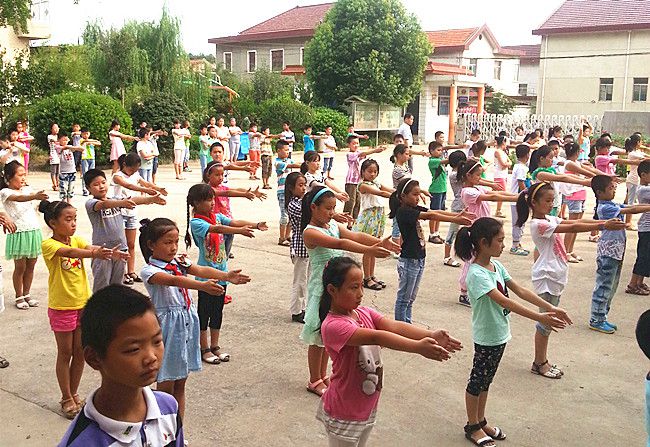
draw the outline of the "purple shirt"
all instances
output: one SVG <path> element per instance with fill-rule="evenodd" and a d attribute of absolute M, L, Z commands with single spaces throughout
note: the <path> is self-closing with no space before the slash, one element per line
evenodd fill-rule
<path fill-rule="evenodd" d="M 357 150 L 356 152 L 347 152 L 348 172 L 346 178 L 346 184 L 360 184 L 360 157 L 361 153 Z"/>

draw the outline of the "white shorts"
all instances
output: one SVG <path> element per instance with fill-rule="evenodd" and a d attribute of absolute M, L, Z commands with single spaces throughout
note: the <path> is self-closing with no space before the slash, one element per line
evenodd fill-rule
<path fill-rule="evenodd" d="M 174 164 L 183 164 L 185 152 L 185 149 L 174 149 Z"/>

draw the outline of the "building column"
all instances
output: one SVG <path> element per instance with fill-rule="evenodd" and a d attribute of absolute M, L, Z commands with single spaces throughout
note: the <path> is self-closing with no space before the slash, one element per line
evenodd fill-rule
<path fill-rule="evenodd" d="M 449 118 L 448 141 L 449 144 L 454 144 L 455 140 L 455 136 L 457 115 L 457 87 L 455 83 L 450 86 L 449 111 Z"/>
<path fill-rule="evenodd" d="M 478 92 L 477 107 L 477 113 L 481 115 L 484 111 L 485 88 L 486 87 L 482 86 L 477 88 Z"/>

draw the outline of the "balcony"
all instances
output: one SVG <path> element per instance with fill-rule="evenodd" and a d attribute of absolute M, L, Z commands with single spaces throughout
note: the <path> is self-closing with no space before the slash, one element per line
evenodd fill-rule
<path fill-rule="evenodd" d="M 33 20 L 28 20 L 27 26 L 27 30 L 22 31 L 17 33 L 18 38 L 24 38 L 32 40 L 43 39 L 49 39 L 51 36 L 51 30 L 49 24 L 46 22 L 37 21 Z"/>

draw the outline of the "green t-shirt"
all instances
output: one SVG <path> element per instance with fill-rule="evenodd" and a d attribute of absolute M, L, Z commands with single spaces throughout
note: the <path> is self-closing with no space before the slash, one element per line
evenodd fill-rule
<path fill-rule="evenodd" d="M 481 155 L 479 158 L 479 162 L 483 168 L 483 171 L 481 175 L 481 178 L 485 179 L 486 177 L 486 168 L 487 162 L 483 156 Z"/>
<path fill-rule="evenodd" d="M 429 159 L 428 166 L 432 176 L 432 181 L 428 191 L 431 193 L 442 193 L 447 191 L 447 173 L 444 166 L 441 164 L 442 160 L 441 158 L 433 158 L 433 157 Z"/>
<path fill-rule="evenodd" d="M 557 173 L 556 169 L 552 167 L 548 167 L 544 168 L 545 167 L 541 167 L 536 169 L 535 169 L 531 175 L 532 180 L 535 181 L 539 172 L 546 172 L 554 174 L 558 174 Z"/>
<path fill-rule="evenodd" d="M 509 311 L 491 299 L 487 294 L 494 289 L 499 289 L 504 295 L 508 296 L 506 284 L 511 278 L 507 271 L 500 262 L 493 260 L 491 262 L 496 271 L 491 271 L 475 263 L 470 264 L 466 279 L 468 294 L 472 308 L 472 325 L 473 339 L 476 344 L 487 346 L 496 346 L 508 342 L 511 337 L 509 321 Z"/>

